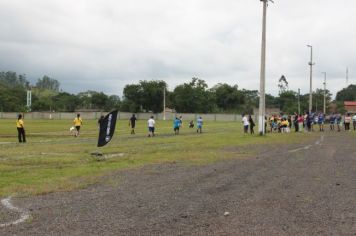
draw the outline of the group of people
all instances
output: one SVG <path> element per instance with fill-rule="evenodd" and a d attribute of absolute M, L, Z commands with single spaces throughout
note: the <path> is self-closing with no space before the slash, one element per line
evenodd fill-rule
<path fill-rule="evenodd" d="M 180 130 L 183 126 L 183 121 L 182 116 L 177 117 L 177 115 L 173 120 L 173 130 L 175 135 L 178 135 Z M 152 137 L 155 136 L 155 125 L 156 123 L 154 119 L 154 116 L 150 116 L 150 117 L 147 121 L 148 133 L 148 137 Z M 134 113 L 130 118 L 129 121 L 129 125 L 131 128 L 131 134 L 135 134 L 135 130 L 137 118 L 136 117 Z M 197 118 L 196 124 L 197 122 L 197 133 L 202 133 L 203 120 L 201 116 Z M 192 119 L 189 123 L 189 128 L 194 128 L 194 122 Z"/>
<path fill-rule="evenodd" d="M 339 113 L 333 113 L 327 119 L 324 113 L 311 113 L 307 112 L 304 114 L 299 114 L 295 113 L 293 116 L 280 114 L 270 116 L 268 120 L 265 116 L 265 129 L 267 132 L 267 122 L 269 125 L 269 132 L 290 132 L 294 125 L 295 132 L 309 131 L 315 131 L 318 126 L 319 131 L 323 132 L 325 127 L 324 127 L 326 120 L 329 121 L 330 132 L 336 130 L 340 132 L 343 125 L 345 131 L 351 131 L 351 123 L 353 126 L 353 130 L 356 131 L 356 113 L 352 116 L 349 112 L 343 116 Z M 19 113 L 16 123 L 18 134 L 18 140 L 21 144 L 26 142 L 25 128 L 24 123 L 23 116 Z M 244 113 L 242 120 L 245 135 L 247 133 L 254 134 L 255 123 L 251 115 L 245 115 Z M 74 131 L 74 137 L 78 137 L 83 121 L 79 114 L 73 119 L 73 127 L 71 127 L 70 131 Z M 173 122 L 173 130 L 175 135 L 179 135 L 179 131 L 183 126 L 183 121 L 182 116 L 178 117 L 176 116 Z M 148 132 L 148 137 L 152 137 L 155 136 L 155 121 L 153 115 L 147 120 Z M 131 134 L 135 134 L 136 121 L 138 121 L 134 113 L 129 120 L 129 125 L 131 128 Z M 201 116 L 199 116 L 196 121 L 196 133 L 202 133 L 203 120 Z M 194 128 L 194 122 L 192 119 L 189 123 L 189 128 Z M 98 122 L 99 127 L 104 116 L 101 116 Z"/>
<path fill-rule="evenodd" d="M 265 128 L 266 132 L 280 132 L 278 133 L 290 132 L 294 126 L 295 132 L 302 132 L 303 130 L 309 132 L 319 129 L 322 133 L 325 129 L 325 125 L 326 121 L 329 121 L 330 130 L 332 131 L 337 130 L 339 133 L 344 125 L 344 131 L 351 131 L 351 123 L 353 126 L 353 130 L 356 131 L 356 113 L 352 116 L 350 113 L 346 113 L 343 117 L 340 113 L 334 113 L 327 117 L 321 112 L 311 113 L 307 112 L 304 114 L 299 114 L 295 113 L 293 116 L 281 114 L 277 115 L 271 115 L 268 119 L 265 116 Z M 251 115 L 246 115 L 244 114 L 242 118 L 243 128 L 245 134 L 249 132 L 254 135 L 254 128 L 255 124 L 253 120 Z M 269 126 L 269 130 L 267 130 L 267 123 Z"/>
<path fill-rule="evenodd" d="M 332 113 L 331 115 L 327 116 L 321 112 L 317 112 L 313 113 L 305 112 L 305 114 L 298 114 L 296 113 L 292 116 L 288 115 L 272 115 L 269 120 L 270 132 L 276 131 L 281 132 L 285 129 L 289 132 L 294 125 L 295 132 L 302 132 L 303 130 L 309 132 L 318 130 L 318 128 L 320 132 L 325 132 L 325 123 L 328 122 L 330 131 L 338 130 L 336 131 L 340 132 L 343 125 L 345 131 L 350 131 L 351 124 L 353 124 L 353 128 L 356 132 L 356 113 L 352 117 L 350 113 L 346 113 L 343 117 L 340 113 Z"/>
<path fill-rule="evenodd" d="M 246 116 L 248 115 L 243 114 L 242 117 L 242 121 L 243 125 L 244 133 L 247 134 L 249 129 L 250 129 L 250 134 L 254 134 L 254 130 L 255 124 L 253 120 L 251 115 Z"/>
<path fill-rule="evenodd" d="M 150 117 L 147 122 L 148 130 L 148 137 L 152 137 L 155 136 L 155 123 L 154 116 L 150 116 Z M 135 115 L 136 114 L 132 114 L 132 115 L 129 120 L 129 125 L 131 128 L 131 134 L 134 135 L 135 133 L 136 123 L 137 119 Z"/>

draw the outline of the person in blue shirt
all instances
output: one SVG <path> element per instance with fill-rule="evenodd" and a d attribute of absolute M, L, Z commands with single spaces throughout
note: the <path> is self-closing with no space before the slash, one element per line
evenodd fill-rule
<path fill-rule="evenodd" d="M 202 133 L 202 129 L 203 121 L 202 117 L 199 117 L 197 120 L 197 133 Z"/>
<path fill-rule="evenodd" d="M 305 114 L 307 114 L 306 123 L 307 130 L 308 132 L 312 131 L 313 116 L 314 115 L 308 112 Z"/>
<path fill-rule="evenodd" d="M 323 113 L 319 113 L 318 117 L 319 131 L 324 132 L 324 115 Z"/>
<path fill-rule="evenodd" d="M 176 116 L 175 119 L 173 121 L 173 127 L 175 135 L 178 135 L 179 134 L 179 130 L 181 123 L 180 118 L 179 120 Z"/>
<path fill-rule="evenodd" d="M 335 119 L 336 119 L 335 113 L 333 113 L 330 117 L 330 130 L 334 130 Z"/>
<path fill-rule="evenodd" d="M 337 113 L 339 114 L 336 114 L 336 116 L 335 120 L 337 125 L 338 131 L 339 133 L 341 131 L 340 126 L 341 122 L 342 124 L 342 119 L 341 114 Z"/>

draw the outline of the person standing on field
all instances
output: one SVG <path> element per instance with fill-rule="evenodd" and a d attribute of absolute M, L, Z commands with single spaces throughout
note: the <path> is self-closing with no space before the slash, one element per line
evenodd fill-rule
<path fill-rule="evenodd" d="M 77 116 L 73 121 L 73 123 L 76 129 L 75 136 L 76 137 L 80 136 L 79 135 L 80 130 L 82 123 L 83 123 L 81 117 L 80 119 L 80 115 L 78 112 Z"/>
<path fill-rule="evenodd" d="M 173 127 L 175 135 L 178 135 L 179 133 L 179 129 L 181 124 L 180 119 L 179 120 L 176 116 L 173 122 Z"/>
<path fill-rule="evenodd" d="M 251 115 L 249 115 L 249 119 L 248 119 L 250 126 L 250 133 L 251 135 L 254 134 L 254 128 L 255 124 L 253 120 Z"/>
<path fill-rule="evenodd" d="M 149 130 L 148 137 L 152 137 L 156 135 L 154 134 L 155 130 L 155 121 L 153 116 L 152 115 L 148 121 L 147 120 L 148 128 L 148 132 Z"/>
<path fill-rule="evenodd" d="M 324 114 L 320 112 L 318 116 L 319 131 L 324 132 L 324 122 L 325 118 Z"/>
<path fill-rule="evenodd" d="M 179 118 L 180 124 L 179 128 L 180 127 L 183 127 L 183 120 L 181 115 Z"/>
<path fill-rule="evenodd" d="M 26 143 L 25 130 L 24 125 L 24 121 L 21 114 L 19 114 L 16 123 L 18 134 L 18 139 L 19 143 Z"/>
<path fill-rule="evenodd" d="M 202 129 L 203 121 L 202 117 L 199 117 L 197 120 L 197 133 L 202 133 Z"/>
<path fill-rule="evenodd" d="M 248 119 L 244 113 L 243 116 L 242 121 L 244 128 L 244 133 L 247 134 L 248 133 L 249 123 Z"/>
<path fill-rule="evenodd" d="M 299 114 L 298 117 L 298 132 L 302 132 L 303 131 L 304 117 L 302 114 Z"/>
<path fill-rule="evenodd" d="M 131 134 L 135 134 L 135 124 L 137 119 L 136 118 L 135 114 L 132 114 L 132 116 L 129 121 L 129 126 L 131 126 Z"/>
<path fill-rule="evenodd" d="M 350 113 L 347 113 L 344 118 L 345 130 L 346 131 L 350 131 L 350 126 L 352 119 Z"/>
<path fill-rule="evenodd" d="M 340 125 L 342 122 L 342 118 L 340 114 L 338 114 L 340 113 L 336 114 L 335 121 L 336 119 L 336 123 L 338 130 L 336 131 L 340 132 L 341 131 L 340 126 Z"/>
<path fill-rule="evenodd" d="M 104 120 L 104 116 L 102 114 L 98 120 L 98 128 L 100 131 L 100 126 L 103 120 Z"/>
<path fill-rule="evenodd" d="M 333 131 L 334 129 L 334 125 L 336 120 L 336 116 L 334 112 L 333 112 L 331 116 L 330 117 L 330 130 Z"/>
<path fill-rule="evenodd" d="M 356 131 L 356 114 L 354 114 L 352 118 L 353 124 L 353 130 Z"/>

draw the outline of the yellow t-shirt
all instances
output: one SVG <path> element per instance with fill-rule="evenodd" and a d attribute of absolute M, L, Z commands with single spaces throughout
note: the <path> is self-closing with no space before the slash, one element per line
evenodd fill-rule
<path fill-rule="evenodd" d="M 282 120 L 281 125 L 289 126 L 289 122 L 286 120 L 284 121 L 283 122 Z"/>
<path fill-rule="evenodd" d="M 24 123 L 23 119 L 18 119 L 16 122 L 17 129 L 18 128 L 24 128 Z"/>
<path fill-rule="evenodd" d="M 74 124 L 74 126 L 81 126 L 82 124 L 82 119 L 77 117 L 76 117 L 73 122 Z"/>

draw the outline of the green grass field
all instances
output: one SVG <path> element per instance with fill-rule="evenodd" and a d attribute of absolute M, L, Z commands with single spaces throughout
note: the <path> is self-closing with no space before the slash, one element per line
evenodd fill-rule
<path fill-rule="evenodd" d="M 138 121 L 135 135 L 130 135 L 130 129 L 127 121 L 118 121 L 114 137 L 110 143 L 99 150 L 108 158 L 100 161 L 89 154 L 97 150 L 96 146 L 98 131 L 96 120 L 84 121 L 80 137 L 76 138 L 70 134 L 69 128 L 72 124 L 70 120 L 25 120 L 27 144 L 17 144 L 17 132 L 14 120 L 0 120 L 0 196 L 42 194 L 57 191 L 68 191 L 86 186 L 100 181 L 111 172 L 150 164 L 171 162 L 192 165 L 205 164 L 229 158 L 247 158 L 253 151 L 249 153 L 244 152 L 240 153 L 232 152 L 228 150 L 237 146 L 265 144 L 278 145 L 289 143 L 299 143 L 308 140 L 312 135 L 290 133 L 286 134 L 269 134 L 263 137 L 242 134 L 242 124 L 234 122 L 204 122 L 203 134 L 197 134 L 195 129 L 190 129 L 186 126 L 181 129 L 180 135 L 174 136 L 171 121 L 157 121 L 156 126 L 156 138 L 147 138 L 146 121 Z"/>

